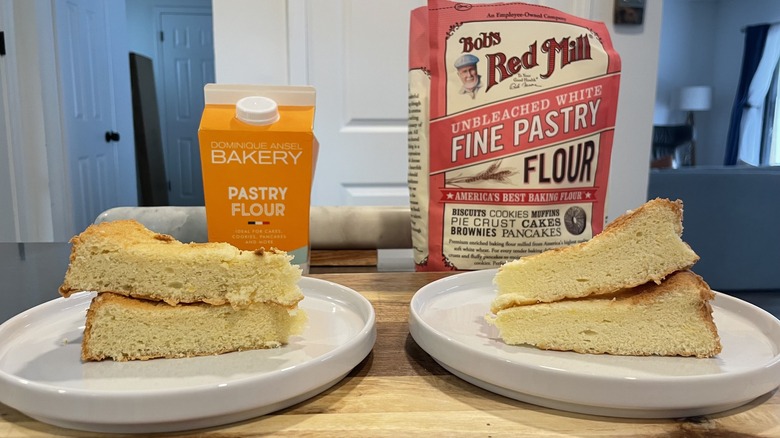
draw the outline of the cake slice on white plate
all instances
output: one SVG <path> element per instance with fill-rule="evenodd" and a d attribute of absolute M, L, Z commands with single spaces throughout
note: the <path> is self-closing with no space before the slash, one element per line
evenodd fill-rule
<path fill-rule="evenodd" d="M 304 297 L 298 283 L 301 277 L 300 267 L 291 264 L 291 256 L 277 250 L 242 251 L 226 243 L 182 243 L 167 235 L 152 232 L 133 219 L 92 225 L 72 239 L 70 262 L 60 292 L 65 298 L 78 291 L 94 291 L 98 293 L 88 307 L 82 346 L 82 361 L 112 359 L 117 361 L 213 355 L 242 350 L 279 347 L 288 343 L 291 336 L 302 333 L 308 316 L 297 306 Z"/>
<path fill-rule="evenodd" d="M 682 226 L 683 204 L 680 200 L 655 199 L 619 217 L 589 241 L 570 246 L 558 248 L 508 262 L 500 267 L 494 280 L 498 294 L 493 302 L 491 310 L 495 313 L 502 309 L 520 305 L 557 301 L 567 298 L 577 298 L 611 293 L 619 289 L 635 287 L 650 281 L 659 283 L 671 273 L 689 268 L 697 262 L 699 257 L 682 239 Z"/>

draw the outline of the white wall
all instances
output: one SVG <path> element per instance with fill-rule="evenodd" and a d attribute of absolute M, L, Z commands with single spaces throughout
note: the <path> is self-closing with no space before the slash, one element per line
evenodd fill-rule
<path fill-rule="evenodd" d="M 287 44 L 264 40 L 263 36 L 270 29 L 282 36 L 279 41 L 285 41 L 288 30 L 286 18 L 288 3 L 296 3 L 279 0 L 268 0 L 260 2 L 253 0 L 214 0 L 212 8 L 214 32 L 215 75 L 217 83 L 252 83 L 270 85 L 283 85 L 290 84 L 288 70 L 289 60 Z M 294 85 L 308 85 L 301 83 Z"/>
<path fill-rule="evenodd" d="M 0 241 L 14 241 L 18 240 L 17 219 L 18 210 L 15 204 L 16 190 L 12 170 L 13 153 L 11 148 L 13 131 L 3 121 L 0 125 L 0 204 L 6 208 L 0 208 Z M 0 121 L 6 120 L 8 111 L 8 91 L 10 87 L 16 85 L 9 79 L 10 67 L 7 59 L 0 64 Z M 7 32 L 13 28 L 13 10 L 11 2 L 0 2 L 0 26 Z M 8 52 L 6 56 L 14 56 L 13 52 Z"/>
<path fill-rule="evenodd" d="M 1 3 L 3 29 L 6 34 L 6 55 L 3 62 L 2 95 L 5 116 L 3 122 L 9 123 L 0 142 L 3 164 L 0 168 L 3 176 L 0 180 L 0 200 L 2 207 L 0 214 L 0 240 L 13 241 L 48 241 L 54 238 L 54 228 L 47 151 L 48 142 L 56 147 L 59 143 L 54 139 L 48 139 L 44 119 L 47 115 L 43 97 L 54 66 L 50 50 L 51 23 L 47 16 L 49 4 L 46 0 L 27 1 L 15 0 Z"/>
<path fill-rule="evenodd" d="M 621 56 L 622 64 L 621 83 L 609 185 L 607 212 L 609 221 L 631 209 L 636 208 L 646 200 L 649 170 L 649 162 L 658 62 L 662 13 L 662 5 L 676 0 L 666 1 L 648 1 L 644 14 L 644 24 L 640 26 L 612 25 L 611 8 L 601 9 L 602 16 L 593 18 L 604 21 L 610 30 L 615 48 Z M 611 3 L 601 0 L 600 4 Z"/>
<path fill-rule="evenodd" d="M 717 11 L 716 2 L 710 1 L 674 0 L 664 2 L 660 47 L 660 51 L 657 81 L 657 90 L 654 123 L 659 124 L 679 124 L 685 122 L 686 114 L 679 110 L 678 96 L 681 87 L 693 85 L 708 85 L 712 84 L 711 55 L 715 46 L 715 36 L 717 29 L 713 25 Z"/>

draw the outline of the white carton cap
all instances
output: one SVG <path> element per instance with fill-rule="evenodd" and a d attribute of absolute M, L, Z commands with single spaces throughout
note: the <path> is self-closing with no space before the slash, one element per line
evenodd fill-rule
<path fill-rule="evenodd" d="M 279 120 L 279 113 L 276 101 L 266 97 L 258 96 L 249 96 L 240 99 L 236 104 L 236 117 L 241 121 L 248 124 L 257 125 L 268 125 L 274 123 Z"/>

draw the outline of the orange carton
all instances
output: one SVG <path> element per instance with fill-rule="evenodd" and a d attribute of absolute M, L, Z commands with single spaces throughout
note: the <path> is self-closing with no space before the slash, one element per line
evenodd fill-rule
<path fill-rule="evenodd" d="M 315 91 L 313 87 L 288 86 L 258 86 L 207 84 L 205 88 L 205 106 L 199 129 L 199 137 L 209 241 L 228 242 L 241 249 L 278 248 L 294 256 L 293 263 L 300 265 L 306 272 L 309 262 L 309 216 L 313 171 L 316 160 L 317 144 L 313 132 L 315 105 Z"/>

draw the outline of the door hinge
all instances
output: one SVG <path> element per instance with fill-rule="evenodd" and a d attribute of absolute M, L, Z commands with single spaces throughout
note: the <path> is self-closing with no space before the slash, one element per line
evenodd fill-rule
<path fill-rule="evenodd" d="M 3 31 L 0 31 L 0 56 L 5 56 L 6 54 L 5 40 Z"/>
<path fill-rule="evenodd" d="M 159 32 L 160 41 L 163 42 L 164 40 L 164 32 L 162 31 Z"/>

